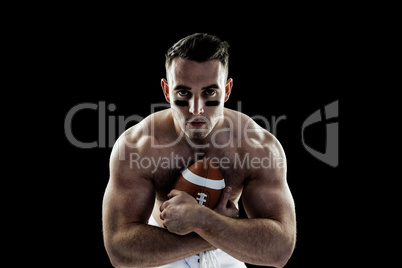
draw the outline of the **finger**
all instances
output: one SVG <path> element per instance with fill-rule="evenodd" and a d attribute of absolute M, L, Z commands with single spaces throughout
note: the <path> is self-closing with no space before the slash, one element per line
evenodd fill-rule
<path fill-rule="evenodd" d="M 229 200 L 232 190 L 233 189 L 229 186 L 228 186 L 226 187 L 225 187 L 223 192 L 222 193 L 219 204 L 220 207 L 225 208 L 227 207 L 227 204 Z"/>
<path fill-rule="evenodd" d="M 159 208 L 159 211 L 162 212 L 163 212 L 163 210 L 167 208 L 169 205 L 169 200 L 168 200 L 164 202 L 163 202 Z"/>
<path fill-rule="evenodd" d="M 174 189 L 172 190 L 171 191 L 167 196 L 169 197 L 167 198 L 171 198 L 180 194 L 181 191 Z"/>
<path fill-rule="evenodd" d="M 168 201 L 164 201 L 166 202 L 163 202 L 159 209 L 161 213 L 162 212 L 164 212 L 162 211 L 168 207 Z"/>

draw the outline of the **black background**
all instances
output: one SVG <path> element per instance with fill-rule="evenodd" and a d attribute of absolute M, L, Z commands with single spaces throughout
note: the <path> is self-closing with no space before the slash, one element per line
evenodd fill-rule
<path fill-rule="evenodd" d="M 80 103 L 115 105 L 115 111 L 107 110 L 106 118 L 128 117 L 134 115 L 145 117 L 150 114 L 150 103 L 165 103 L 159 80 L 165 76 L 164 54 L 170 46 L 184 36 L 197 32 L 205 32 L 215 34 L 230 44 L 229 76 L 234 79 L 233 91 L 226 107 L 236 109 L 241 101 L 241 111 L 249 116 L 261 115 L 272 121 L 272 117 L 287 116 L 278 125 L 275 133 L 285 150 L 288 163 L 288 182 L 296 204 L 298 234 L 296 248 L 286 267 L 335 267 L 345 261 L 346 253 L 337 246 L 343 240 L 345 223 L 339 219 L 345 214 L 344 196 L 348 190 L 348 184 L 340 172 L 345 169 L 346 155 L 343 149 L 347 99 L 341 97 L 340 91 L 345 88 L 352 73 L 349 55 L 353 52 L 353 35 L 350 30 L 346 31 L 340 20 L 326 20 L 322 17 L 318 20 L 263 20 L 247 24 L 226 22 L 223 27 L 189 25 L 184 21 L 177 21 L 155 26 L 151 20 L 111 19 L 89 16 L 66 16 L 61 20 L 54 18 L 55 25 L 47 24 L 42 31 L 48 41 L 43 43 L 48 70 L 46 83 L 52 88 L 51 98 L 56 108 L 57 118 L 53 131 L 62 138 L 53 149 L 58 153 L 51 157 L 57 169 L 45 202 L 51 222 L 43 226 L 50 235 L 49 249 L 63 267 L 112 267 L 103 245 L 101 216 L 102 200 L 109 174 L 108 163 L 112 145 L 107 143 L 110 135 L 106 133 L 106 146 L 102 148 L 82 149 L 76 147 L 68 141 L 64 129 L 65 118 L 69 110 Z M 340 145 L 339 166 L 334 168 L 313 157 L 302 145 L 301 130 L 304 120 L 315 111 L 339 99 L 339 129 Z M 89 142 L 98 140 L 98 110 L 88 110 L 78 112 L 72 122 L 73 133 L 78 140 Z M 307 129 L 305 133 L 307 144 L 320 151 L 325 151 L 325 124 L 316 124 Z"/>

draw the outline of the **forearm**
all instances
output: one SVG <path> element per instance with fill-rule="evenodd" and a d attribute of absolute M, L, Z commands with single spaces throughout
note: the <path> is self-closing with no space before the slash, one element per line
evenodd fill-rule
<path fill-rule="evenodd" d="M 114 266 L 117 267 L 150 267 L 159 266 L 189 257 L 203 251 L 215 248 L 198 235 L 193 232 L 185 236 L 181 236 L 171 233 L 164 229 L 139 223 L 131 223 L 124 228 L 117 231 L 107 242 L 106 248 Z"/>
<path fill-rule="evenodd" d="M 198 215 L 203 215 L 197 227 L 195 227 L 195 232 L 214 246 L 221 249 L 235 258 L 241 261 L 258 265 L 265 265 L 278 267 L 282 267 L 286 262 L 293 250 L 294 242 L 291 236 L 288 235 L 283 225 L 274 220 L 266 219 L 235 219 L 224 216 L 206 208 Z"/>

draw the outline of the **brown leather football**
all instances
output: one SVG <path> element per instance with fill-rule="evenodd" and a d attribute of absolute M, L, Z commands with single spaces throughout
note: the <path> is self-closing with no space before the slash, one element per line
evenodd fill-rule
<path fill-rule="evenodd" d="M 219 201 L 222 192 L 225 187 L 225 182 L 222 174 L 217 164 L 209 158 L 205 158 L 196 162 L 187 169 L 183 171 L 175 183 L 173 189 L 184 191 L 193 196 L 197 200 L 199 204 L 213 209 Z"/>

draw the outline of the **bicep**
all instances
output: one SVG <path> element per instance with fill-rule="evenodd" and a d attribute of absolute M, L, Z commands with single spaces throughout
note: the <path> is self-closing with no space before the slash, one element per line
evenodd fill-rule
<path fill-rule="evenodd" d="M 246 213 L 249 218 L 267 218 L 279 221 L 280 222 L 293 222 L 295 219 L 294 204 L 292 196 L 286 181 L 285 175 L 281 171 L 275 170 L 267 170 L 258 173 L 256 177 L 248 180 L 244 187 L 242 197 L 243 205 Z"/>
<path fill-rule="evenodd" d="M 133 180 L 136 181 L 129 185 L 122 184 L 111 177 L 106 189 L 103 202 L 103 211 L 105 217 L 119 225 L 134 222 L 140 222 L 147 223 L 153 208 L 155 197 L 154 187 L 151 181 L 139 178 Z"/>
<path fill-rule="evenodd" d="M 111 167 L 110 178 L 104 194 L 103 205 L 103 221 L 105 229 L 113 229 L 119 226 L 134 222 L 147 223 L 152 211 L 155 199 L 155 192 L 153 184 L 151 180 L 146 178 L 139 170 L 134 169 L 125 163 L 124 160 L 118 160 L 114 162 L 111 160 Z"/>
<path fill-rule="evenodd" d="M 245 182 L 242 196 L 243 204 L 246 213 L 249 218 L 268 218 L 282 222 L 286 222 L 295 223 L 295 211 L 293 198 L 289 189 L 286 178 L 287 168 L 286 157 L 282 147 L 277 139 L 268 133 L 266 134 L 261 142 L 262 148 L 253 150 L 254 156 L 263 159 L 269 157 L 271 165 L 265 168 L 262 164 L 253 169 L 249 170 L 249 178 Z"/>

